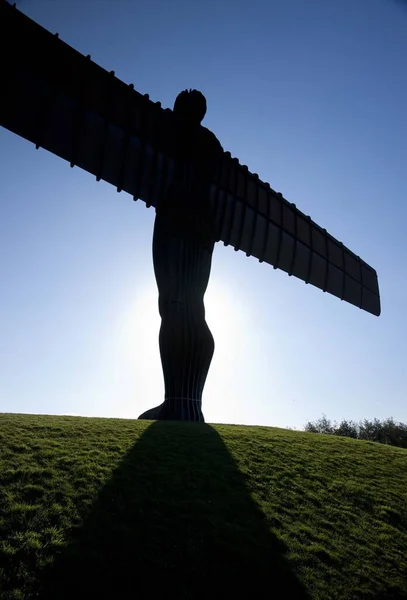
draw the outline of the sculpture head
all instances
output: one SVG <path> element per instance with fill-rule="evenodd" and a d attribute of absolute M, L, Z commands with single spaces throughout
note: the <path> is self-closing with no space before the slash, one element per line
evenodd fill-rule
<path fill-rule="evenodd" d="M 173 110 L 176 115 L 195 124 L 200 124 L 206 113 L 207 108 L 205 96 L 197 90 L 188 89 L 181 92 L 177 97 L 175 101 Z"/>

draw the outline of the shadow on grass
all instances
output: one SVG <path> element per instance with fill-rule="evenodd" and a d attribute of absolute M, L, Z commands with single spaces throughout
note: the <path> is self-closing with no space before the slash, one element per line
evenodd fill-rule
<path fill-rule="evenodd" d="M 154 422 L 127 454 L 101 492 L 84 524 L 76 533 L 70 544 L 43 577 L 40 598 L 71 599 L 76 597 L 121 599 L 155 597 L 161 591 L 172 597 L 183 598 L 219 597 L 225 593 L 229 595 L 265 594 L 274 598 L 304 599 L 308 598 L 284 557 L 286 550 L 283 544 L 269 532 L 265 519 L 248 492 L 242 475 L 218 433 L 210 426 L 203 424 Z"/>

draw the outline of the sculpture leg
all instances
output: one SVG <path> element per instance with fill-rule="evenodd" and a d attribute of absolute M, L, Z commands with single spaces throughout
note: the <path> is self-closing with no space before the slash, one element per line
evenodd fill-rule
<path fill-rule="evenodd" d="M 198 240 L 179 239 L 162 234 L 156 222 L 153 241 L 153 255 L 154 267 L 159 293 L 159 311 L 162 319 L 159 337 L 159 342 L 165 388 L 165 399 L 163 404 L 142 414 L 139 418 L 152 419 L 197 421 L 204 421 L 202 410 L 202 393 L 214 351 L 214 340 L 205 320 L 204 297 L 209 279 L 212 258 L 213 244 L 206 246 Z"/>

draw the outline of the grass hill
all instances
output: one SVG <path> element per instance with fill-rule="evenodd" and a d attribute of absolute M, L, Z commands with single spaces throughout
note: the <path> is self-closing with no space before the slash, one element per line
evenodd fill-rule
<path fill-rule="evenodd" d="M 188 598 L 265 597 L 275 599 L 407 599 L 407 450 L 343 438 L 273 428 L 9 414 L 0 414 L 0 600 L 91 598 L 132 599 L 161 597 Z"/>

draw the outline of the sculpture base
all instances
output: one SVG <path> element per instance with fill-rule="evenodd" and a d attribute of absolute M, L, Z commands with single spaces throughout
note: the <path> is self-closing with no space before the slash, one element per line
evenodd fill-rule
<path fill-rule="evenodd" d="M 166 400 L 160 405 L 146 411 L 139 416 L 138 419 L 158 420 L 177 421 L 182 421 L 205 422 L 201 407 L 201 402 L 195 400 L 183 399 L 173 399 L 169 400 Z"/>

